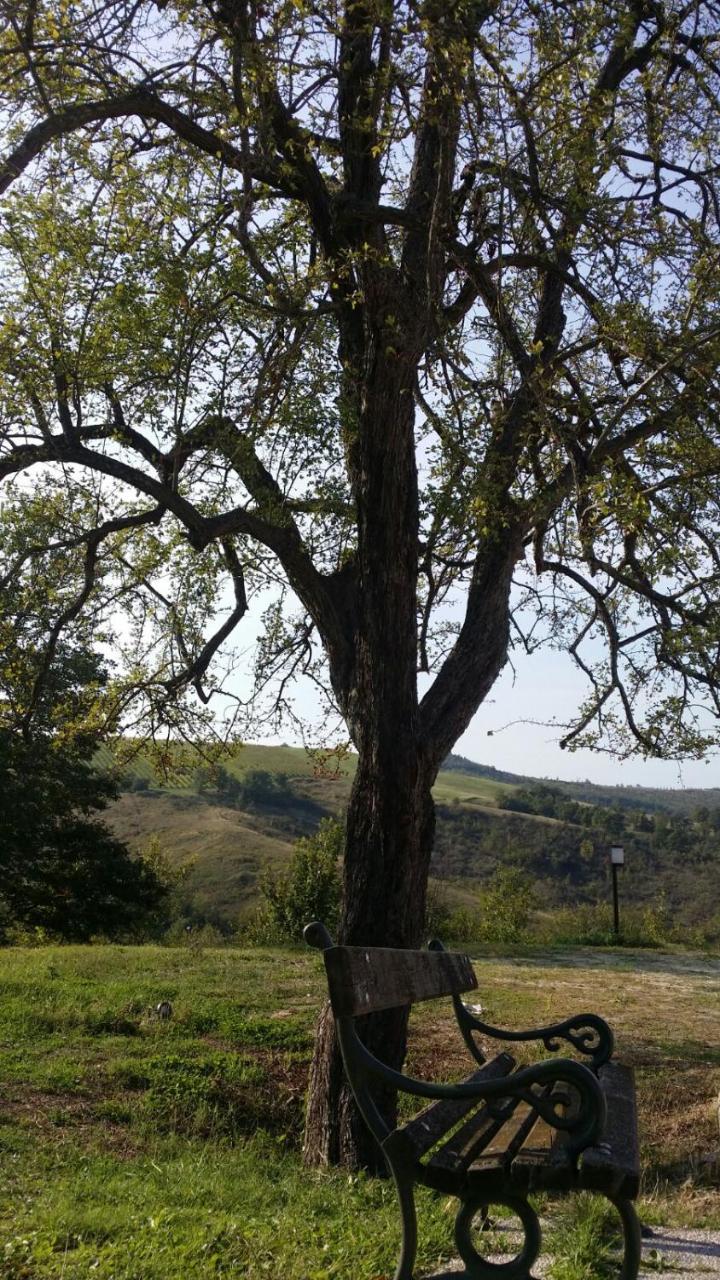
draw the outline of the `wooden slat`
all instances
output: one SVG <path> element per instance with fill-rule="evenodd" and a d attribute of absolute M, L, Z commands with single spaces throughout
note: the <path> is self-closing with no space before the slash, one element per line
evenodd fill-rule
<path fill-rule="evenodd" d="M 527 1190 L 544 1188 L 553 1189 L 573 1185 L 575 1180 L 574 1167 L 564 1146 L 566 1131 L 556 1129 L 538 1116 L 532 1127 L 532 1146 L 526 1145 L 526 1139 L 531 1134 L 525 1134 L 522 1143 L 515 1146 L 511 1154 L 510 1172 L 513 1183 Z M 568 1097 L 567 1085 L 558 1085 L 547 1091 L 551 1094 L 560 1094 L 564 1098 Z M 559 1108 L 567 1115 L 572 1111 L 572 1106 Z M 576 1098 L 574 1092 L 571 1096 L 573 1105 Z"/>
<path fill-rule="evenodd" d="M 510 1100 L 501 1115 L 493 1115 L 485 1105 L 477 1112 L 448 1139 L 431 1158 L 430 1163 L 434 1168 L 457 1173 L 464 1171 L 493 1141 L 509 1120 L 518 1104 L 518 1100 Z"/>
<path fill-rule="evenodd" d="M 589 1189 L 601 1190 L 609 1194 L 633 1198 L 638 1195 L 640 1179 L 640 1165 L 634 1078 L 632 1069 L 619 1063 L 608 1063 L 599 1069 L 599 1081 L 607 1102 L 607 1122 L 598 1145 L 585 1150 L 580 1157 L 580 1185 Z"/>
<path fill-rule="evenodd" d="M 403 1137 L 411 1146 L 418 1159 L 443 1139 L 443 1137 L 471 1111 L 480 1105 L 477 1099 L 465 1098 L 454 1100 L 447 1099 L 433 1102 L 415 1117 L 401 1130 Z M 509 1075 L 515 1065 L 512 1056 L 502 1052 L 469 1077 L 464 1083 L 479 1083 Z"/>
<path fill-rule="evenodd" d="M 521 1150 L 540 1119 L 538 1112 L 533 1108 L 528 1106 L 526 1115 L 520 1117 L 517 1128 L 510 1138 L 505 1153 L 505 1161 L 509 1166 L 515 1157 Z M 544 1097 L 550 1092 L 550 1088 L 545 1088 L 542 1092 Z"/>
<path fill-rule="evenodd" d="M 323 951 L 326 966 L 331 1003 L 335 1014 L 341 1016 L 356 1016 L 384 1009 L 393 1008 L 443 995 L 462 993 L 477 988 L 477 981 L 469 957 L 458 953 L 404 950 L 385 948 L 333 947 Z"/>

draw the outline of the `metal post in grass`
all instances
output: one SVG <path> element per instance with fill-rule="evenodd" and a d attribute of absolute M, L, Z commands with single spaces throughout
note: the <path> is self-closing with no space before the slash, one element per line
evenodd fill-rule
<path fill-rule="evenodd" d="M 620 935 L 619 906 L 618 887 L 618 868 L 624 865 L 625 854 L 623 846 L 612 846 L 610 850 L 612 879 L 614 922 L 614 930 L 616 938 L 619 939 Z"/>

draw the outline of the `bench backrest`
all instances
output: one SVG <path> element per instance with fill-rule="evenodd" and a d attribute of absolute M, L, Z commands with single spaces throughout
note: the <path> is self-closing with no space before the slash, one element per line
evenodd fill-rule
<path fill-rule="evenodd" d="M 406 1005 L 444 995 L 457 994 L 477 988 L 477 981 L 471 962 L 466 955 L 442 951 L 418 951 L 384 948 L 330 946 L 323 947 L 331 1005 L 336 1016 L 356 1016 Z"/>

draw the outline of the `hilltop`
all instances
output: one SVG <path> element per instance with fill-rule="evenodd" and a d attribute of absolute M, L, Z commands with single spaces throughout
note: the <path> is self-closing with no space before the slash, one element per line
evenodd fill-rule
<path fill-rule="evenodd" d="M 641 809 L 647 812 L 685 813 L 702 806 L 720 808 L 720 787 L 708 788 L 657 788 L 640 785 L 627 786 L 619 785 L 597 784 L 590 781 L 567 781 L 551 778 L 540 778 L 500 770 L 473 761 L 461 755 L 451 754 L 444 763 L 444 770 L 457 772 L 484 780 L 512 786 L 550 785 L 577 799 L 591 804 L 604 805 L 619 804 L 622 808 Z"/>

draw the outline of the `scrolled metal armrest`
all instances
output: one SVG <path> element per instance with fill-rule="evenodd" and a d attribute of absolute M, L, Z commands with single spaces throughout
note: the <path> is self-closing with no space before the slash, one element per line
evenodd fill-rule
<path fill-rule="evenodd" d="M 467 1046 L 475 1059 L 482 1060 L 471 1033 L 477 1032 L 493 1039 L 508 1042 L 540 1041 L 548 1052 L 557 1052 L 561 1047 L 561 1042 L 565 1041 L 590 1060 L 590 1065 L 595 1070 L 610 1059 L 614 1046 L 613 1034 L 609 1026 L 598 1014 L 582 1013 L 545 1027 L 519 1031 L 511 1031 L 486 1024 L 470 1012 L 456 995 L 453 999 L 457 1020 Z"/>
<path fill-rule="evenodd" d="M 429 1099 L 470 1099 L 489 1102 L 496 1099 L 521 1099 L 531 1105 L 548 1124 L 568 1133 L 567 1149 L 573 1154 L 598 1141 L 606 1121 L 606 1102 L 597 1079 L 587 1066 L 570 1059 L 547 1060 L 522 1069 L 510 1075 L 485 1081 L 475 1081 L 456 1084 L 439 1084 L 406 1076 L 383 1063 L 367 1050 L 355 1032 L 347 1026 L 341 1030 L 353 1037 L 352 1055 L 363 1072 L 370 1074 L 402 1092 Z M 565 1084 L 576 1090 L 579 1097 L 579 1107 L 570 1115 L 561 1114 L 556 1108 L 566 1100 L 550 1094 L 550 1089 L 557 1084 Z"/>
<path fill-rule="evenodd" d="M 473 1015 L 458 995 L 453 995 L 453 1003 L 459 1027 L 471 1055 L 481 1064 L 486 1060 L 475 1041 L 472 1032 L 477 1032 L 492 1039 L 513 1043 L 532 1041 L 540 1041 L 548 1052 L 557 1052 L 563 1040 L 585 1057 L 590 1059 L 590 1064 L 594 1070 L 609 1060 L 613 1053 L 614 1041 L 612 1030 L 604 1019 L 598 1015 L 590 1013 L 580 1013 L 545 1027 L 516 1031 L 496 1027 L 482 1021 Z M 445 951 L 444 945 L 438 940 L 434 939 L 429 942 L 429 949 L 435 951 Z"/>

